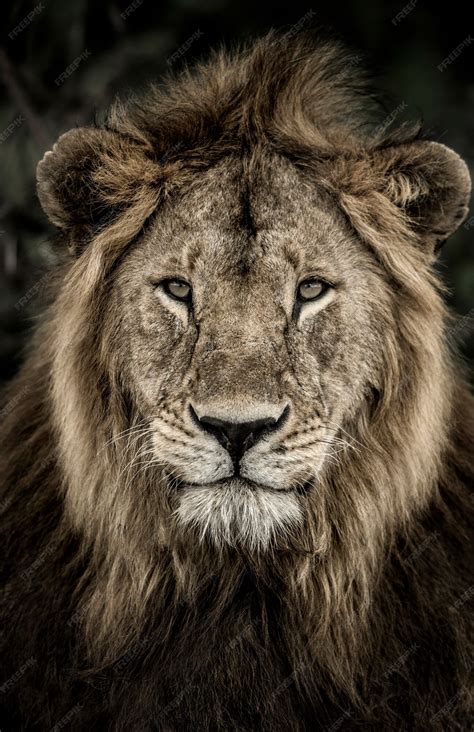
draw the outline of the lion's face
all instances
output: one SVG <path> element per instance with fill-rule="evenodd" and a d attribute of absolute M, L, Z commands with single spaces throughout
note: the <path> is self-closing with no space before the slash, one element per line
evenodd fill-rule
<path fill-rule="evenodd" d="M 192 524 L 218 541 L 247 542 L 253 547 L 267 545 L 273 536 L 303 521 L 305 501 L 317 490 L 318 476 L 338 460 L 343 424 L 353 418 L 369 387 L 376 386 L 382 356 L 377 322 L 387 302 L 387 285 L 372 253 L 360 242 L 331 201 L 281 159 L 271 159 L 247 189 L 242 188 L 242 164 L 227 160 L 201 177 L 198 186 L 171 200 L 158 214 L 150 229 L 121 262 L 111 299 L 120 316 L 113 348 L 119 349 L 122 366 L 139 413 L 150 426 L 150 447 L 146 458 L 163 467 L 176 504 L 175 516 L 181 524 Z"/>

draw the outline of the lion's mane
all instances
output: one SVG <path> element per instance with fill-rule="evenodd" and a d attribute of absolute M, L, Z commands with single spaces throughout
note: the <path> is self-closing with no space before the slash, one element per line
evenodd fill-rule
<path fill-rule="evenodd" d="M 417 249 L 402 206 L 424 190 L 424 175 L 408 179 L 416 160 L 409 161 L 388 191 L 385 174 L 398 166 L 404 150 L 418 135 L 417 130 L 383 131 L 367 139 L 369 97 L 363 77 L 338 45 L 270 36 L 238 55 L 216 54 L 209 62 L 153 91 L 139 103 L 116 104 L 104 126 L 61 138 L 55 155 L 45 157 L 39 175 L 39 195 L 54 222 L 66 229 L 70 252 L 53 280 L 51 303 L 34 338 L 26 362 L 6 393 L 0 435 L 3 582 L 1 605 L 5 680 L 2 689 L 6 727 L 48 729 L 62 720 L 79 729 L 316 729 L 465 729 L 469 721 L 469 669 L 468 608 L 473 594 L 466 548 L 470 512 L 472 403 L 447 343 L 449 325 L 436 278 Z M 399 323 L 386 334 L 387 357 L 384 390 L 367 396 L 367 408 L 352 425 L 354 441 L 364 449 L 347 451 L 331 474 L 332 490 L 295 542 L 262 556 L 189 542 L 163 520 L 168 508 L 149 471 L 141 471 L 132 482 L 122 470 L 116 438 L 140 418 L 103 335 L 114 326 L 108 300 L 115 265 L 144 228 L 163 199 L 223 156 L 265 144 L 308 170 L 336 198 L 354 228 L 375 251 L 399 287 Z M 435 156 L 423 164 L 435 178 L 443 174 Z M 370 162 L 372 150 L 386 156 L 378 169 Z"/>

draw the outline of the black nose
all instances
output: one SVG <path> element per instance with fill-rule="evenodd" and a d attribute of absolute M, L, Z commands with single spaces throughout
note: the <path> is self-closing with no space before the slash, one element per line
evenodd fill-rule
<path fill-rule="evenodd" d="M 254 445 L 264 431 L 269 431 L 275 424 L 277 420 L 270 418 L 247 422 L 230 422 L 205 415 L 198 419 L 201 426 L 207 431 L 214 435 L 223 446 L 228 450 L 235 466 L 237 466 L 245 451 Z"/>
<path fill-rule="evenodd" d="M 242 422 L 233 422 L 206 415 L 199 417 L 191 406 L 191 411 L 193 415 L 194 421 L 198 423 L 201 428 L 213 435 L 226 448 L 230 455 L 236 469 L 238 468 L 238 464 L 244 453 L 249 449 L 263 436 L 280 427 L 287 414 L 288 406 L 277 420 L 273 417 L 259 419 L 254 421 Z"/>

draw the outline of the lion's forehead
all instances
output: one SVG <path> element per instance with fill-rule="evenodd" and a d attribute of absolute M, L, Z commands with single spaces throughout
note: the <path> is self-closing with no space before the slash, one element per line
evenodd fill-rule
<path fill-rule="evenodd" d="M 158 214 L 149 232 L 145 247 L 147 256 L 190 271 L 203 269 L 208 276 L 229 274 L 233 279 L 242 271 L 257 270 L 261 284 L 267 279 L 287 276 L 287 269 L 320 268 L 329 275 L 331 270 L 344 269 L 348 259 L 356 253 L 353 238 L 340 211 L 323 190 L 309 186 L 303 177 L 288 162 L 277 159 L 274 164 L 248 179 L 243 174 L 239 162 L 224 162 L 201 175 L 198 182 L 188 190 L 172 199 Z"/>

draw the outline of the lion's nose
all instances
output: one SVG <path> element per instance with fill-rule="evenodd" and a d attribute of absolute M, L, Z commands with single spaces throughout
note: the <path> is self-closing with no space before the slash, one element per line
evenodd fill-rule
<path fill-rule="evenodd" d="M 201 428 L 214 436 L 225 448 L 229 453 L 237 471 L 239 462 L 246 451 L 250 449 L 260 438 L 278 429 L 286 418 L 289 407 L 285 408 L 279 417 L 269 416 L 250 421 L 232 421 L 206 414 L 199 417 L 191 405 L 191 412 L 194 420 Z"/>

